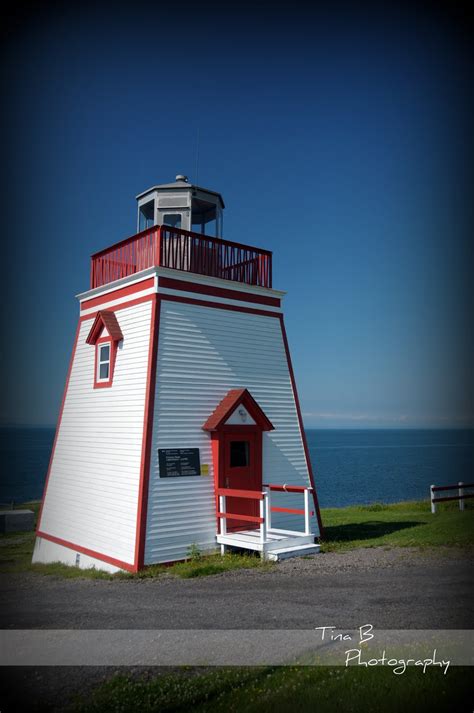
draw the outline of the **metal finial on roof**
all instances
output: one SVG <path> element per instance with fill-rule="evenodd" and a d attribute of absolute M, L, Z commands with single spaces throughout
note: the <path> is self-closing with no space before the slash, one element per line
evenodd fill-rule
<path fill-rule="evenodd" d="M 188 177 L 184 175 L 180 174 L 176 175 L 176 181 L 181 181 L 188 182 Z"/>

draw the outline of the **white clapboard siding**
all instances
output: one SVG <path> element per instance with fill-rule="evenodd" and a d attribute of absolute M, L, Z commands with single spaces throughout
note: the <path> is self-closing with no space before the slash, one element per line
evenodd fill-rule
<path fill-rule="evenodd" d="M 201 427 L 230 388 L 247 387 L 276 428 L 263 434 L 263 482 L 309 485 L 308 472 L 282 335 L 280 322 L 278 318 L 174 302 L 165 300 L 161 306 L 158 358 L 146 535 L 145 563 L 185 558 L 189 544 L 195 543 L 202 548 L 214 548 L 216 528 L 210 435 Z M 201 464 L 209 464 L 209 476 L 168 478 L 159 478 L 158 448 L 200 448 Z M 303 519 L 299 516 L 274 513 L 273 526 L 303 531 Z M 288 507 L 303 507 L 303 495 L 284 494 L 274 497 L 276 504 Z M 317 533 L 317 524 L 313 517 L 313 530 Z"/>
<path fill-rule="evenodd" d="M 118 347 L 112 387 L 93 389 L 95 347 L 85 343 L 94 319 L 85 320 L 81 326 L 48 483 L 41 521 L 41 530 L 46 533 L 107 556 L 132 564 L 134 560 L 139 484 L 148 360 L 151 324 L 151 302 L 120 310 L 116 313 L 124 338 Z"/>

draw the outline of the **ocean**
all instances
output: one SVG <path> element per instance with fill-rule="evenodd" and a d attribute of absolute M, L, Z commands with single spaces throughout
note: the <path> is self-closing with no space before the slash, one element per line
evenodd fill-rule
<path fill-rule="evenodd" d="M 451 484 L 459 481 L 470 482 L 474 471 L 474 430 L 316 430 L 308 429 L 307 438 L 321 507 L 340 507 L 345 505 L 420 499 L 428 498 L 430 484 Z M 0 429 L 0 449 L 2 456 L 2 477 L 0 481 L 0 503 L 19 503 L 41 498 L 54 436 L 54 428 L 35 428 L 11 427 Z"/>

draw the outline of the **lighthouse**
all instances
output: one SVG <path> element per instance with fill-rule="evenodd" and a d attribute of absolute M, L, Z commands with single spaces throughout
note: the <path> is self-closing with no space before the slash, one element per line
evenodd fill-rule
<path fill-rule="evenodd" d="M 272 252 L 262 248 L 223 239 L 224 202 L 220 193 L 194 185 L 181 173 L 174 182 L 153 186 L 137 196 L 137 234 L 92 255 L 90 289 L 78 295 L 79 317 L 38 523 L 33 562 L 59 562 L 84 568 L 135 572 L 148 565 L 184 560 L 193 546 L 204 552 L 248 549 L 272 560 L 317 552 L 322 526 L 283 317 L 283 292 L 272 287 Z"/>

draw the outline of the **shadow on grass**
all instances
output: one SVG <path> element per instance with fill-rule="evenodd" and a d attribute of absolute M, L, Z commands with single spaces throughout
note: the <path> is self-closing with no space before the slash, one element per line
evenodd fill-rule
<path fill-rule="evenodd" d="M 375 539 L 408 528 L 413 527 L 427 523 L 420 521 L 386 522 L 381 521 L 371 521 L 362 523 L 352 523 L 325 527 L 324 536 L 324 541 L 336 541 L 341 542 L 355 540 L 364 540 Z"/>

